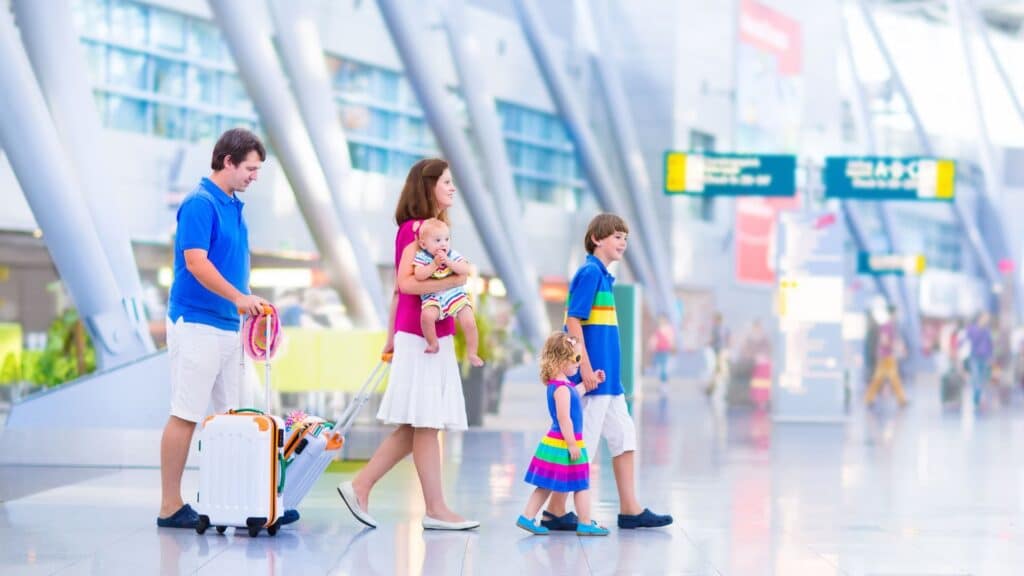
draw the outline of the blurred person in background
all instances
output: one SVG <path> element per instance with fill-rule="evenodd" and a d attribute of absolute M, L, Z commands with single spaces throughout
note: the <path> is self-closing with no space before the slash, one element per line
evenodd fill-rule
<path fill-rule="evenodd" d="M 868 406 L 872 406 L 875 398 L 880 391 L 885 380 L 889 381 L 901 407 L 905 407 L 907 403 L 898 366 L 898 359 L 903 356 L 904 346 L 896 328 L 896 307 L 889 306 L 885 317 L 879 322 L 878 329 L 877 344 L 875 353 L 876 361 L 876 366 L 864 400 Z"/>
<path fill-rule="evenodd" d="M 987 313 L 983 312 L 977 316 L 975 320 L 966 330 L 966 337 L 969 343 L 970 349 L 967 363 L 973 390 L 973 398 L 975 407 L 979 406 L 984 388 L 991 378 L 991 363 L 994 349 L 991 332 L 989 328 L 990 318 Z"/>
<path fill-rule="evenodd" d="M 710 395 L 714 392 L 716 385 L 721 379 L 728 360 L 729 332 L 724 322 L 723 316 L 720 312 L 716 312 L 713 317 L 709 341 L 709 345 L 712 355 L 711 359 L 714 364 L 711 377 L 706 389 L 707 394 Z"/>
<path fill-rule="evenodd" d="M 958 320 L 945 324 L 940 335 L 939 346 L 942 353 L 940 357 L 945 365 L 941 370 L 941 402 L 945 405 L 951 405 L 959 402 L 961 397 L 962 389 L 965 379 L 963 373 L 963 364 L 966 357 L 962 353 L 967 347 L 963 344 L 964 336 L 962 321 Z"/>
<path fill-rule="evenodd" d="M 759 409 L 764 410 L 768 405 L 770 398 L 772 379 L 772 344 L 768 335 L 762 325 L 760 319 L 755 319 L 744 343 L 744 356 L 751 359 L 753 364 L 753 370 L 750 382 L 750 391 L 751 399 Z"/>
<path fill-rule="evenodd" d="M 869 309 L 866 314 L 867 325 L 864 342 L 864 373 L 865 383 L 870 383 L 875 373 L 877 365 L 877 353 L 879 329 L 879 324 L 873 312 Z"/>
<path fill-rule="evenodd" d="M 672 354 L 676 351 L 674 330 L 670 321 L 666 316 L 661 315 L 658 322 L 658 326 L 651 336 L 649 344 L 650 348 L 653 352 L 653 358 L 655 367 L 658 373 L 660 383 L 662 390 L 666 386 L 668 378 L 668 365 Z"/>

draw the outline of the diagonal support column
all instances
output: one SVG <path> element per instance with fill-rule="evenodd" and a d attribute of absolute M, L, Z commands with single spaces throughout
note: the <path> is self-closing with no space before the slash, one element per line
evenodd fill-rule
<path fill-rule="evenodd" d="M 1022 122 L 1024 122 L 1024 106 L 999 56 L 992 43 L 987 30 L 987 26 L 975 7 L 970 7 L 972 24 L 977 33 L 982 40 L 991 60 L 994 65 L 1019 117 Z"/>
<path fill-rule="evenodd" d="M 965 70 L 969 81 L 973 115 L 975 122 L 976 133 L 980 146 L 980 158 L 988 195 L 995 201 L 997 205 L 1002 204 L 1002 189 L 998 172 L 994 148 L 989 133 L 979 90 L 974 53 L 967 27 L 965 11 L 962 0 L 948 0 L 948 4 L 955 34 L 964 60 Z"/>
<path fill-rule="evenodd" d="M 44 2 L 28 0 L 14 0 L 13 5 L 22 39 L 47 103 L 64 150 L 74 170 L 74 174 L 119 290 L 118 295 L 135 328 L 134 337 L 142 354 L 155 351 L 142 301 L 142 286 L 130 239 L 120 211 L 110 208 L 119 204 L 112 187 L 105 185 L 114 172 L 100 143 L 103 131 L 93 97 L 92 84 L 87 75 L 88 66 L 73 23 L 70 2 L 63 0 Z"/>
<path fill-rule="evenodd" d="M 76 307 L 94 343 L 99 367 L 104 370 L 139 359 L 148 350 L 136 335 L 135 324 L 122 304 L 119 289 L 71 165 L 62 148 L 58 134 L 47 109 L 9 11 L 0 9 L 0 103 L 0 142 L 36 220 L 44 235 L 47 247 L 63 283 L 67 286 Z"/>
<path fill-rule="evenodd" d="M 307 131 L 310 137 L 329 187 L 336 215 L 342 229 L 347 231 L 362 282 L 378 317 L 387 319 L 389 312 L 384 299 L 384 292 L 377 266 L 372 257 L 368 233 L 344 197 L 352 169 L 346 137 L 340 124 L 337 106 L 333 96 L 317 25 L 310 11 L 312 4 L 268 0 L 276 27 L 279 51 L 282 57 L 285 69 L 292 82 L 292 92 L 295 96 Z"/>
<path fill-rule="evenodd" d="M 532 257 L 526 245 L 521 206 L 519 202 L 496 107 L 495 99 L 482 72 L 483 65 L 479 57 L 480 46 L 475 38 L 466 36 L 463 14 L 464 0 L 451 0 L 447 6 L 442 6 L 442 21 L 446 31 L 453 61 L 482 158 L 487 168 L 487 174 L 506 241 L 521 267 L 527 298 L 523 304 L 529 307 L 541 334 L 545 334 L 551 331 L 550 322 L 543 308 L 543 301 L 533 294 L 539 290 L 540 280 Z M 532 343 L 538 347 L 544 343 L 538 341 Z"/>
<path fill-rule="evenodd" d="M 406 74 L 423 108 L 425 116 L 461 188 L 478 234 L 497 273 L 505 284 L 523 333 L 532 342 L 541 342 L 547 335 L 541 329 L 526 300 L 539 298 L 535 292 L 526 291 L 523 275 L 501 235 L 501 226 L 498 215 L 486 194 L 486 189 L 465 133 L 447 103 L 444 88 L 425 56 L 430 50 L 416 41 L 422 35 L 412 28 L 401 0 L 378 0 L 378 6 L 403 65 Z"/>
<path fill-rule="evenodd" d="M 849 232 L 859 251 L 869 251 L 869 246 L 858 217 L 854 208 L 848 201 L 844 200 L 840 202 L 842 214 L 847 226 Z M 883 297 L 889 305 L 894 305 L 895 299 L 890 288 L 879 275 L 873 275 L 872 278 L 875 284 L 877 290 Z M 904 323 L 904 333 L 908 329 Z M 909 338 L 909 334 L 903 334 Z M 902 316 L 908 316 L 907 313 Z"/>
<path fill-rule="evenodd" d="M 670 257 L 664 250 L 665 239 L 650 196 L 654 193 L 642 152 L 639 145 L 634 123 L 617 65 L 613 57 L 616 52 L 610 44 L 614 39 L 606 18 L 601 18 L 602 34 L 593 36 L 606 41 L 598 44 L 598 53 L 593 56 L 593 63 L 597 71 L 614 135 L 613 139 L 617 148 L 619 158 L 626 176 L 628 195 L 638 223 L 638 233 L 643 239 L 643 245 L 647 250 L 647 256 L 651 263 L 660 300 L 670 302 L 675 301 L 671 272 L 673 268 Z M 665 311 L 673 326 L 680 326 L 679 308 L 672 305 Z"/>
<path fill-rule="evenodd" d="M 854 89 L 853 95 L 857 122 L 868 155 L 877 154 L 877 139 L 867 99 L 856 63 L 848 27 L 844 18 L 842 23 L 843 41 L 843 48 Z M 900 315 L 904 337 L 914 353 L 915 359 L 919 359 L 921 350 L 920 341 L 921 327 L 918 303 L 911 293 L 905 277 L 901 276 L 897 279 L 900 300 L 904 313 Z M 898 237 L 892 225 L 889 210 L 884 201 L 875 202 L 876 213 L 888 242 L 890 251 L 894 253 L 901 253 L 901 247 Z M 895 300 L 889 290 L 883 291 L 890 306 L 895 305 Z M 868 245 L 861 240 L 857 242 L 861 251 L 869 252 Z M 885 286 L 885 281 L 876 275 L 875 279 L 879 286 Z M 844 201 L 843 210 L 849 212 L 853 208 Z M 849 215 L 847 221 L 856 223 L 856 218 Z"/>
<path fill-rule="evenodd" d="M 880 33 L 872 13 L 864 0 L 855 0 L 866 23 L 875 44 L 883 56 L 895 86 L 902 96 L 913 121 L 916 134 L 924 155 L 934 156 L 934 148 L 915 106 L 913 99 L 906 87 L 884 39 Z M 974 220 L 959 200 L 955 199 L 951 206 L 958 224 L 967 237 L 968 241 L 976 260 L 993 289 L 1001 287 L 1001 280 L 998 271 L 989 251 L 983 242 Z"/>
<path fill-rule="evenodd" d="M 338 292 L 354 325 L 360 328 L 376 329 L 384 325 L 384 319 L 378 314 L 357 267 L 353 248 L 337 219 L 328 184 L 309 136 L 303 128 L 303 120 L 291 95 L 268 31 L 260 18 L 240 17 L 253 11 L 252 3 L 241 0 L 209 0 L 209 4 L 237 66 L 241 78 L 258 112 L 275 155 L 281 165 L 295 195 L 296 201 L 320 254 L 321 262 L 333 286 Z"/>
<path fill-rule="evenodd" d="M 974 52 L 968 28 L 973 19 L 976 33 L 984 35 L 984 23 L 979 21 L 974 10 L 965 6 L 965 0 L 948 0 L 951 16 L 962 53 L 970 85 L 972 106 L 978 140 L 980 144 L 980 155 L 986 192 L 996 211 L 1005 205 L 1003 198 L 1005 193 L 998 161 L 998 156 L 990 136 L 979 86 Z M 1014 276 L 1008 279 L 1017 303 L 1015 307 L 1018 318 L 1024 318 L 1024 307 L 1021 300 L 1021 284 Z M 1000 219 L 995 226 L 996 242 L 1008 246 L 1005 227 Z M 1020 113 L 1020 104 L 1012 87 L 1008 83 L 1009 92 L 1015 105 Z M 998 59 L 992 51 L 993 60 L 999 69 Z M 991 45 L 986 43 L 991 50 Z"/>
<path fill-rule="evenodd" d="M 629 214 L 616 193 L 612 177 L 601 155 L 597 141 L 588 124 L 581 105 L 571 90 L 569 82 L 561 68 L 556 62 L 555 52 L 548 39 L 550 35 L 541 21 L 534 0 L 513 0 L 525 36 L 551 95 L 575 142 L 580 161 L 588 177 L 588 181 L 602 209 L 622 215 Z M 669 315 L 674 307 L 674 301 L 666 300 L 664 292 L 656 289 L 658 284 L 641 235 L 633 234 L 630 241 L 636 247 L 626 253 L 626 259 L 638 280 L 651 289 L 644 291 L 653 310 Z"/>

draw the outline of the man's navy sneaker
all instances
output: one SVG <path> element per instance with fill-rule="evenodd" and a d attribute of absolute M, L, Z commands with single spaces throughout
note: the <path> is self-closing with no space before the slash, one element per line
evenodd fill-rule
<path fill-rule="evenodd" d="M 176 528 L 195 529 L 199 520 L 199 514 L 188 504 L 184 504 L 181 508 L 172 515 L 165 518 L 157 518 L 157 526 L 165 528 Z"/>
<path fill-rule="evenodd" d="M 628 515 L 618 514 L 618 528 L 623 529 L 648 528 L 662 527 L 667 526 L 673 523 L 673 518 L 669 515 L 658 515 L 645 508 L 642 513 L 635 515 Z"/>
<path fill-rule="evenodd" d="M 577 515 L 571 511 L 560 517 L 553 514 L 545 510 L 543 513 L 541 524 L 544 527 L 554 531 L 576 531 L 578 520 Z"/>
<path fill-rule="evenodd" d="M 279 520 L 279 525 L 282 526 L 290 524 L 295 522 L 300 519 L 300 515 L 297 510 L 291 509 L 285 511 L 281 518 Z"/>

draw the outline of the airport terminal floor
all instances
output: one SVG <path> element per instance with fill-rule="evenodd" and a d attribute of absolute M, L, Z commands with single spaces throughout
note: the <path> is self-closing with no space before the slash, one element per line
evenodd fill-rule
<path fill-rule="evenodd" d="M 768 414 L 711 406 L 695 382 L 672 380 L 663 394 L 655 381 L 648 381 L 635 410 L 640 433 L 637 478 L 642 504 L 676 517 L 671 528 L 633 531 L 616 529 L 617 497 L 610 464 L 605 453 L 594 472 L 595 517 L 613 529 L 608 538 L 582 538 L 570 533 L 533 537 L 514 526 L 531 489 L 521 479 L 536 442 L 547 428 L 539 388 L 526 383 L 507 386 L 502 415 L 483 428 L 446 436 L 444 447 L 446 493 L 453 508 L 483 524 L 474 532 L 425 532 L 420 526 L 423 510 L 414 469 L 408 458 L 378 485 L 369 507 L 382 526 L 365 530 L 347 511 L 333 488 L 345 476 L 326 473 L 301 507 L 302 519 L 273 537 L 252 538 L 230 530 L 224 535 L 154 527 L 160 480 L 157 469 L 0 468 L 0 574 L 343 574 L 360 575 L 638 574 L 777 575 L 1019 574 L 1024 563 L 1022 512 L 1024 419 L 1016 409 L 941 410 L 935 381 L 920 379 L 912 389 L 911 406 L 901 411 L 890 396 L 869 411 L 856 404 L 846 425 L 773 424 Z M 190 469 L 185 476 L 186 493 L 194 492 L 198 473 Z"/>

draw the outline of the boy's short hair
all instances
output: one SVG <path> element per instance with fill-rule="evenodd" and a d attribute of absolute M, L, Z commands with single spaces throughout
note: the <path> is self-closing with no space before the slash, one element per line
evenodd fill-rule
<path fill-rule="evenodd" d="M 628 226 L 624 220 L 619 216 L 611 213 L 603 213 L 594 217 L 588 226 L 585 239 L 585 246 L 588 254 L 593 254 L 596 245 L 594 241 L 595 238 L 600 241 L 618 232 L 628 234 L 629 230 Z"/>
<path fill-rule="evenodd" d="M 422 222 L 418 231 L 417 236 L 421 239 L 425 237 L 429 233 L 438 230 L 447 230 L 449 227 L 444 221 L 437 218 L 429 218 Z"/>

